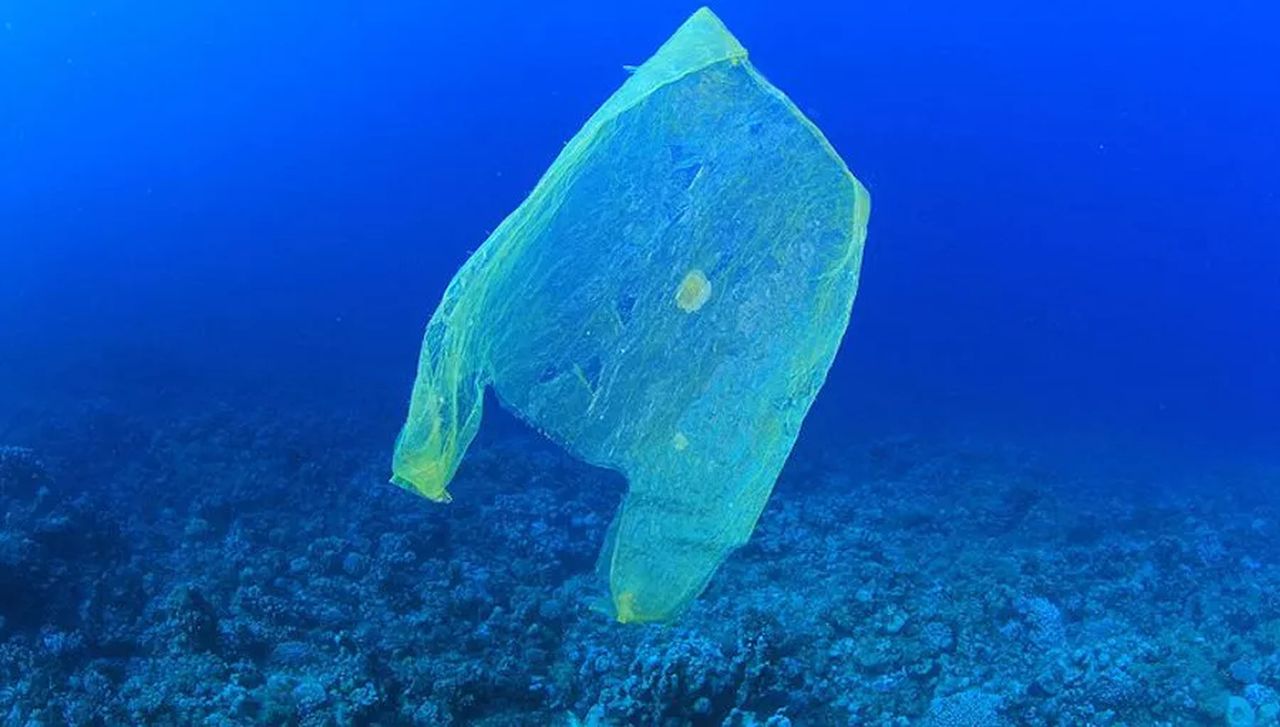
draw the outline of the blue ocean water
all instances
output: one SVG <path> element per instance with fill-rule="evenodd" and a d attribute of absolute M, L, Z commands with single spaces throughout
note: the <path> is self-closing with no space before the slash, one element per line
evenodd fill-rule
<path fill-rule="evenodd" d="M 697 6 L 664 1 L 643 3 L 9 3 L 0 6 L 0 522 L 0 723 L 7 724 L 1275 724 L 1280 696 L 1280 230 L 1280 13 L 1273 3 L 947 3 L 725 2 L 712 7 L 750 51 L 752 62 L 822 129 L 874 199 L 860 290 L 843 346 L 751 543 L 728 562 L 693 609 L 672 626 L 622 627 L 592 611 L 594 555 L 624 487 L 617 476 L 581 465 L 494 409 L 444 508 L 385 485 L 388 451 L 402 420 L 424 324 L 456 269 L 520 201 L 586 118 Z"/>

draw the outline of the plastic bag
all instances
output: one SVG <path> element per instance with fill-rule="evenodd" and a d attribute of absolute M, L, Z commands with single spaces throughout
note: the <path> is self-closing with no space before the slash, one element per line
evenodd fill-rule
<path fill-rule="evenodd" d="M 446 489 L 479 425 L 485 387 L 492 387 L 503 405 L 579 458 L 623 473 L 630 485 L 601 553 L 600 568 L 609 581 L 614 615 L 622 622 L 668 620 L 700 593 L 722 560 L 751 534 L 846 329 L 857 284 L 870 199 L 816 127 L 749 65 L 746 51 L 708 9 L 699 10 L 585 123 L 525 200 L 460 269 L 427 327 L 408 417 L 395 448 L 393 482 L 440 502 L 451 499 Z"/>

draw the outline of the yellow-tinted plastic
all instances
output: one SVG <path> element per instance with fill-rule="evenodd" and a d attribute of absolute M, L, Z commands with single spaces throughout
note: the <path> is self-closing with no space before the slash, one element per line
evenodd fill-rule
<path fill-rule="evenodd" d="M 614 614 L 622 622 L 668 620 L 700 593 L 721 561 L 749 537 L 843 336 L 855 296 L 870 199 L 819 131 L 748 63 L 746 51 L 708 9 L 700 9 L 585 123 L 525 200 L 460 269 L 427 327 L 409 412 L 393 457 L 394 482 L 436 501 L 450 500 L 446 487 L 479 426 L 484 388 L 491 386 L 504 406 L 585 461 L 622 472 L 630 487 L 606 539 L 599 567 L 609 581 Z"/>

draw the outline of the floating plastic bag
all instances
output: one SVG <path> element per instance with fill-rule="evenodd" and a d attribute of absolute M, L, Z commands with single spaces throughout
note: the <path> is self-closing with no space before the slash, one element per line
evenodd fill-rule
<path fill-rule="evenodd" d="M 408 415 L 393 456 L 394 482 L 435 501 L 449 501 L 447 487 L 480 423 L 484 389 L 491 386 L 504 406 L 584 461 L 623 473 L 630 487 L 608 534 L 599 565 L 610 586 L 614 615 L 622 622 L 668 620 L 700 593 L 724 557 L 747 540 L 824 379 L 848 322 L 857 284 L 870 198 L 815 126 L 749 65 L 746 52 L 709 9 L 699 10 L 585 123 L 530 194 L 458 271 L 427 327 Z"/>

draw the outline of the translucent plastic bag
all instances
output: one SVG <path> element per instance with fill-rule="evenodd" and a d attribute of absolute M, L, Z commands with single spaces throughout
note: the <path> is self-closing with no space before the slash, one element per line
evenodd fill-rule
<path fill-rule="evenodd" d="M 856 289 L 870 198 L 815 126 L 751 67 L 745 50 L 707 8 L 696 13 L 585 123 L 525 200 L 460 269 L 428 325 L 406 423 L 393 458 L 394 482 L 436 501 L 450 500 L 446 488 L 480 423 L 484 387 L 491 386 L 504 406 L 581 459 L 623 473 L 630 486 L 609 533 L 599 564 L 609 583 L 614 613 L 620 622 L 667 620 L 700 593 L 725 556 L 748 539 L 846 329 Z"/>

